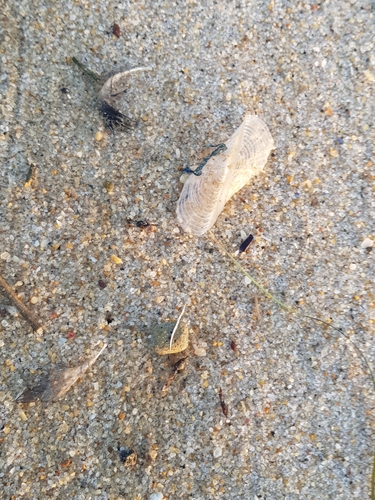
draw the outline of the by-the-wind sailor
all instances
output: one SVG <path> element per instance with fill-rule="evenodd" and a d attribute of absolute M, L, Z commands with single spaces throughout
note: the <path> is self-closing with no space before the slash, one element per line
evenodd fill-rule
<path fill-rule="evenodd" d="M 203 235 L 214 225 L 226 202 L 254 176 L 264 168 L 270 152 L 274 147 L 274 141 L 266 125 L 259 117 L 252 115 L 247 115 L 241 125 L 225 143 L 227 149 L 220 154 L 210 158 L 199 176 L 190 174 L 183 187 L 177 206 L 177 216 L 179 223 L 184 230 L 197 236 Z"/>

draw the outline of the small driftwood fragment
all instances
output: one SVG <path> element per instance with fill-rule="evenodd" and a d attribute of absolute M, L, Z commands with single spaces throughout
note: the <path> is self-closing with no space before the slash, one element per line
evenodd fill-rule
<path fill-rule="evenodd" d="M 220 387 L 219 392 L 219 397 L 222 410 L 223 413 L 226 418 L 228 417 L 228 406 L 225 402 L 222 394 L 222 390 Z"/>
<path fill-rule="evenodd" d="M 7 283 L 4 278 L 0 274 L 0 285 L 4 290 L 25 319 L 29 322 L 35 332 L 42 333 L 43 329 L 41 325 L 35 317 L 23 303 L 18 297 L 17 295 Z"/>
<path fill-rule="evenodd" d="M 27 403 L 34 402 L 39 400 L 45 402 L 61 400 L 63 397 L 70 388 L 95 362 L 106 347 L 106 343 L 99 351 L 95 352 L 87 361 L 80 365 L 72 368 L 64 367 L 56 367 L 50 370 L 50 373 L 42 378 L 40 382 L 31 388 L 26 388 L 16 399 L 16 403 Z"/>

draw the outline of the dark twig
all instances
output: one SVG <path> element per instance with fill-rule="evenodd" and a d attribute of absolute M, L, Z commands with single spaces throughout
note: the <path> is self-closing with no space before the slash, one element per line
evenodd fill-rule
<path fill-rule="evenodd" d="M 29 322 L 35 332 L 42 333 L 42 326 L 35 317 L 17 296 L 16 294 L 7 283 L 0 275 L 0 285 L 5 291 L 14 304 L 18 309 L 25 319 Z"/>
<path fill-rule="evenodd" d="M 222 394 L 222 390 L 220 387 L 219 392 L 219 397 L 222 410 L 223 413 L 226 418 L 228 417 L 228 406 L 225 402 Z"/>
<path fill-rule="evenodd" d="M 186 364 L 186 360 L 188 357 L 186 356 L 175 363 L 174 365 L 172 374 L 169 377 L 166 384 L 165 385 L 162 390 L 163 394 L 167 392 L 170 385 L 173 380 L 178 373 L 184 370 Z"/>
<path fill-rule="evenodd" d="M 72 62 L 78 66 L 83 72 L 93 80 L 96 82 L 101 82 L 102 79 L 101 76 L 88 68 L 74 57 L 72 57 Z"/>
<path fill-rule="evenodd" d="M 216 148 L 207 156 L 206 156 L 195 170 L 193 170 L 188 167 L 183 170 L 183 172 L 188 173 L 192 173 L 197 176 L 198 176 L 202 175 L 202 171 L 207 162 L 213 157 L 218 155 L 227 150 L 227 146 L 223 143 L 215 146 L 211 145 L 208 146 Z"/>

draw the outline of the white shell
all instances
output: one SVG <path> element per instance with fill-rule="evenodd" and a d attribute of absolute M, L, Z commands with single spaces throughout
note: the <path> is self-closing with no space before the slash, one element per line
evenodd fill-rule
<path fill-rule="evenodd" d="M 177 216 L 179 223 L 184 230 L 197 236 L 203 235 L 214 225 L 226 202 L 254 176 L 264 168 L 270 152 L 274 147 L 274 141 L 267 127 L 259 117 L 251 115 L 247 115 L 241 125 L 226 142 L 227 150 L 217 156 L 212 157 L 204 167 L 201 176 L 191 174 L 185 183 L 177 205 Z"/>
<path fill-rule="evenodd" d="M 149 67 L 139 67 L 119 73 L 115 74 L 106 81 L 101 89 L 99 93 L 99 98 L 105 101 L 109 101 L 111 98 L 115 97 L 121 93 L 125 90 L 128 84 L 128 78 L 129 74 L 140 71 L 149 71 L 152 69 Z"/>

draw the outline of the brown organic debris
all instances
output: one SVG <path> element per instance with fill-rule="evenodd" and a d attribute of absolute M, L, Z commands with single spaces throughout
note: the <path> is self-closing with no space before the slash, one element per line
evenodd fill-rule
<path fill-rule="evenodd" d="M 174 364 L 172 373 L 169 377 L 166 384 L 165 385 L 162 390 L 163 393 L 166 393 L 171 383 L 177 374 L 183 371 L 186 365 L 186 361 L 188 357 L 187 355 L 186 357 L 182 358 Z"/>
<path fill-rule="evenodd" d="M 121 32 L 120 30 L 120 26 L 116 23 L 114 23 L 112 29 L 113 33 L 116 37 L 120 37 Z"/>
<path fill-rule="evenodd" d="M 48 375 L 45 375 L 40 381 L 40 382 L 31 388 L 27 388 L 16 398 L 16 402 L 21 403 L 27 403 L 34 402 L 39 400 L 45 402 L 61 400 L 63 397 L 70 388 L 95 362 L 106 347 L 105 345 L 98 351 L 93 353 L 93 354 L 87 361 L 80 365 L 72 368 L 64 367 L 56 367 L 51 369 Z"/>
<path fill-rule="evenodd" d="M 7 283 L 4 278 L 0 274 L 0 285 L 4 290 L 25 319 L 29 322 L 35 332 L 42 333 L 43 330 L 41 325 L 36 318 L 23 303 L 18 297 L 17 295 L 11 288 Z"/>
<path fill-rule="evenodd" d="M 222 390 L 220 387 L 219 392 L 219 397 L 222 410 L 223 413 L 226 418 L 228 417 L 228 406 L 225 402 L 222 394 Z"/>

